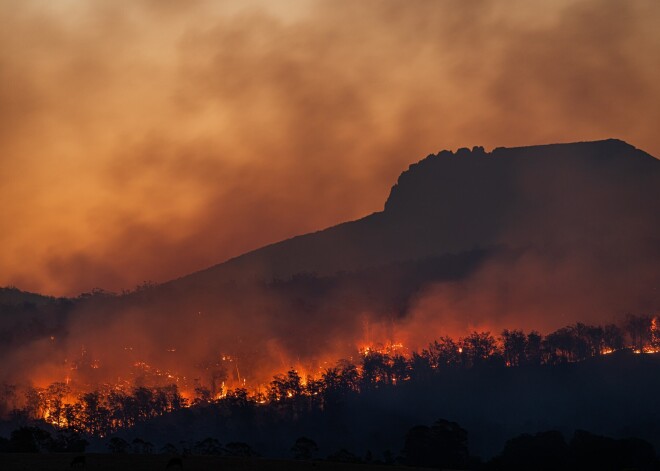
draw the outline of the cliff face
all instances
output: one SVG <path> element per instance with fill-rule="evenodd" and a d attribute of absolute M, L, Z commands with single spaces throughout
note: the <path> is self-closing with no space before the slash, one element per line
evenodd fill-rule
<path fill-rule="evenodd" d="M 403 173 L 393 188 L 385 206 L 385 212 L 390 219 L 424 225 L 424 229 L 432 232 L 440 245 L 450 248 L 472 243 L 478 245 L 498 244 L 533 245 L 540 243 L 553 245 L 601 239 L 617 231 L 623 239 L 658 237 L 660 230 L 660 161 L 622 141 L 607 140 L 603 141 L 516 148 L 499 148 L 490 153 L 484 152 L 483 148 L 461 149 L 455 153 L 444 151 L 426 158 Z"/>
<path fill-rule="evenodd" d="M 559 250 L 568 246 L 597 244 L 606 250 L 625 252 L 630 245 L 660 240 L 660 161 L 621 140 L 602 141 L 514 148 L 498 148 L 488 153 L 479 147 L 430 155 L 403 172 L 392 189 L 383 212 L 318 232 L 297 237 L 259 249 L 186 278 L 211 284 L 215 278 L 286 278 L 301 272 L 328 274 L 390 263 L 494 246 L 535 247 Z"/>
<path fill-rule="evenodd" d="M 554 197 L 560 198 L 570 183 L 576 191 L 573 197 L 579 200 L 588 195 L 594 184 L 610 184 L 613 191 L 627 184 L 636 185 L 638 179 L 644 180 L 647 173 L 656 174 L 660 169 L 660 161 L 622 141 L 612 139 L 603 141 L 511 148 L 498 148 L 487 154 L 482 147 L 460 149 L 456 152 L 442 151 L 410 166 L 408 170 L 403 172 L 394 186 L 385 205 L 386 212 L 403 213 L 417 212 L 418 208 L 442 210 L 447 207 L 459 212 L 476 204 L 486 207 L 496 202 L 507 205 L 515 202 L 512 198 L 531 196 L 543 188 L 549 197 L 554 189 Z"/>

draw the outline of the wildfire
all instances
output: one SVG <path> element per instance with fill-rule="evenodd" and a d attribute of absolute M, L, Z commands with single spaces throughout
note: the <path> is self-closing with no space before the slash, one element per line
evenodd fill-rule
<path fill-rule="evenodd" d="M 638 354 L 643 354 L 641 353 L 647 354 L 651 354 L 660 353 L 660 348 L 653 347 L 649 346 L 646 346 L 641 349 L 637 349 L 633 350 L 633 353 Z"/>
<path fill-rule="evenodd" d="M 375 344 L 369 344 L 358 347 L 358 352 L 363 356 L 367 356 L 372 353 L 377 353 L 383 355 L 393 355 L 397 354 L 402 355 L 407 355 L 407 350 L 401 342 L 389 342 L 384 344 L 379 343 Z"/>
<path fill-rule="evenodd" d="M 648 354 L 660 353 L 660 331 L 659 320 L 658 316 L 651 317 L 649 332 L 649 340 L 648 344 L 644 345 L 640 348 L 637 348 L 633 350 L 634 353 L 639 354 L 643 353 Z"/>
<path fill-rule="evenodd" d="M 364 342 L 357 349 L 360 357 L 339 362 L 329 356 L 307 363 L 292 360 L 289 372 L 275 371 L 270 374 L 271 382 L 262 380 L 269 372 L 252 370 L 254 363 L 240 355 L 217 352 L 184 375 L 172 366 L 171 359 L 180 354 L 174 346 L 161 350 L 168 366 L 138 357 L 136 352 L 122 357 L 129 358 L 126 374 L 105 383 L 98 381 L 111 362 L 96 352 L 83 346 L 75 359 L 63 359 L 59 379 L 37 382 L 43 386 L 34 388 L 26 394 L 31 417 L 43 420 L 57 427 L 72 427 L 98 436 L 180 408 L 228 400 L 248 400 L 260 405 L 276 402 L 297 401 L 302 398 L 317 404 L 324 400 L 324 388 L 343 387 L 359 392 L 361 388 L 396 387 L 414 378 L 415 368 L 439 369 L 444 368 L 468 368 L 480 361 L 500 361 L 508 367 L 519 367 L 527 358 L 519 359 L 505 349 L 504 339 L 474 332 L 473 336 L 456 340 L 444 337 L 430 345 L 428 349 L 413 353 L 400 341 L 390 341 L 382 343 Z M 628 335 L 628 344 L 623 336 L 618 343 L 607 343 L 600 337 L 600 343 L 593 343 L 590 355 L 608 355 L 622 349 L 638 354 L 660 354 L 660 318 L 647 316 L 637 324 L 639 328 Z M 583 361 L 585 357 L 563 352 L 561 344 L 553 344 L 551 335 L 537 343 L 538 364 L 550 364 L 554 361 Z M 122 412 L 110 417 L 101 429 L 93 417 L 94 410 L 128 410 L 134 415 L 129 418 Z M 118 350 L 133 352 L 132 346 L 119 346 Z M 139 401 L 147 401 L 150 406 L 138 408 Z M 523 348 L 518 355 L 528 355 Z M 578 332 L 577 328 L 563 333 Z M 241 376 L 239 362 L 244 372 Z"/>

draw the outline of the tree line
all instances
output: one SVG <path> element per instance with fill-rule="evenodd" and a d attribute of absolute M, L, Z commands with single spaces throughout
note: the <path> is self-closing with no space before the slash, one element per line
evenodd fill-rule
<path fill-rule="evenodd" d="M 368 451 L 361 456 L 343 448 L 330 453 L 324 457 L 320 455 L 320 448 L 314 439 L 304 436 L 297 438 L 289 449 L 289 457 L 298 460 L 318 460 L 341 463 L 360 463 L 386 465 L 401 464 L 409 466 L 439 469 L 453 469 L 481 471 L 571 470 L 598 469 L 614 471 L 624 469 L 655 470 L 660 468 L 660 462 L 652 445 L 646 441 L 638 438 L 622 438 L 616 439 L 577 429 L 568 441 L 560 431 L 550 430 L 532 434 L 522 434 L 508 440 L 498 454 L 486 461 L 470 453 L 468 446 L 468 432 L 457 423 L 440 418 L 431 425 L 415 425 L 406 432 L 399 454 L 386 451 L 379 457 Z M 188 458 L 195 456 L 211 456 L 241 458 L 252 458 L 261 456 L 248 444 L 243 442 L 230 442 L 223 445 L 217 438 L 209 437 L 193 442 L 181 442 L 179 447 L 169 442 L 157 450 L 151 442 L 138 438 L 128 441 L 119 437 L 112 437 L 107 442 L 107 450 L 114 454 L 158 454 Z M 83 453 L 89 444 L 79 434 L 60 431 L 54 436 L 48 431 L 31 425 L 14 430 L 8 439 L 0 438 L 0 453 Z M 177 459 L 182 466 L 184 461 Z"/>
<path fill-rule="evenodd" d="M 68 384 L 57 382 L 44 389 L 30 388 L 25 391 L 21 407 L 9 407 L 20 399 L 15 387 L 5 385 L 0 391 L 0 411 L 15 423 L 26 426 L 40 420 L 73 433 L 107 437 L 115 432 L 188 407 L 201 407 L 212 405 L 227 412 L 227 416 L 238 418 L 254 415 L 258 409 L 265 409 L 285 420 L 294 420 L 302 414 L 331 409 L 354 396 L 381 388 L 396 387 L 402 383 L 415 384 L 440 375 L 449 370 L 481 368 L 528 367 L 549 367 L 579 361 L 625 349 L 646 354 L 660 350 L 660 334 L 657 329 L 655 316 L 630 316 L 620 325 L 597 326 L 580 323 L 564 327 L 544 336 L 535 331 L 503 330 L 498 339 L 488 332 L 474 332 L 462 338 L 440 337 L 422 350 L 407 356 L 388 348 L 365 350 L 357 361 L 341 360 L 317 377 L 304 376 L 294 369 L 275 376 L 265 390 L 253 391 L 243 388 L 225 391 L 221 398 L 211 395 L 209 389 L 201 386 L 195 390 L 195 396 L 185 399 L 175 384 L 155 387 L 140 386 L 128 390 L 109 385 L 79 395 L 71 402 L 72 391 Z"/>

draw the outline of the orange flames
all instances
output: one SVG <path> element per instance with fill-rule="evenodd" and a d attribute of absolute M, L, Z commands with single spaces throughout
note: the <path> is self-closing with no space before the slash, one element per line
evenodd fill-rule
<path fill-rule="evenodd" d="M 128 370 L 108 381 L 110 366 L 100 358 L 93 357 L 83 346 L 78 359 L 65 359 L 61 366 L 61 375 L 44 375 L 34 382 L 38 387 L 27 389 L 25 401 L 32 404 L 35 417 L 58 427 L 85 427 L 86 420 L 81 403 L 101 401 L 100 397 L 128 397 L 140 388 L 150 394 L 166 397 L 161 414 L 175 407 L 188 407 L 198 403 L 224 400 L 243 390 L 257 405 L 303 395 L 311 398 L 319 394 L 321 381 L 339 367 L 338 358 L 327 357 L 314 362 L 288 361 L 289 373 L 281 374 L 285 367 L 278 371 L 260 372 L 250 371 L 245 362 L 238 356 L 225 353 L 217 355 L 216 360 L 198 367 L 196 373 L 178 371 L 136 359 L 130 362 Z M 410 378 L 405 365 L 413 361 L 416 353 L 397 339 L 383 342 L 359 342 L 355 349 L 357 355 L 348 359 L 357 375 L 364 376 L 368 361 L 376 366 L 369 380 L 395 385 Z M 637 354 L 660 354 L 660 321 L 656 315 L 651 319 L 642 347 L 623 347 Z M 466 338 L 450 344 L 458 357 L 470 354 L 470 346 Z M 278 381 L 282 386 L 282 397 L 267 396 Z M 503 338 L 496 339 L 495 355 L 503 355 L 504 349 Z M 163 360 L 180 354 L 174 346 L 166 349 Z M 114 418 L 110 428 L 119 428 L 133 424 Z M 617 348 L 603 347 L 594 354 L 611 355 Z M 136 354 L 134 347 L 122 346 L 122 350 Z M 503 358 L 503 365 L 511 367 L 515 365 Z M 206 375 L 205 379 L 198 377 L 202 369 Z M 95 391 L 102 391 L 101 396 L 94 396 Z M 243 365 L 244 372 L 239 369 L 239 363 Z M 289 382 L 295 385 L 287 390 Z M 428 364 L 432 369 L 438 365 Z M 402 363 L 404 368 L 396 370 Z"/>

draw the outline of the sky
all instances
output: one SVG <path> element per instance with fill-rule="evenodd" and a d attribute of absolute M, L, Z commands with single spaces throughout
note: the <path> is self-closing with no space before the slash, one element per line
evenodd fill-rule
<path fill-rule="evenodd" d="M 61 0 L 0 1 L 0 285 L 56 295 L 74 295 L 97 287 L 120 292 L 144 281 L 163 282 L 215 264 L 262 245 L 380 211 L 392 185 L 408 165 L 440 150 L 479 145 L 492 147 L 619 138 L 660 157 L 660 66 L 660 3 L 655 0 L 537 0 L 349 1 L 267 1 Z"/>

